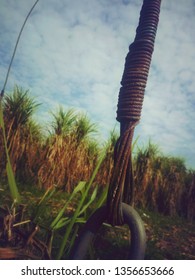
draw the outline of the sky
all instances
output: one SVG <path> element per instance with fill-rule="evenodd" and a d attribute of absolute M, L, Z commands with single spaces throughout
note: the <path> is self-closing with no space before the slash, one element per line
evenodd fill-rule
<path fill-rule="evenodd" d="M 116 120 L 117 100 L 126 57 L 129 45 L 133 42 L 143 0 L 39 0 L 28 21 L 23 32 L 19 43 L 5 92 L 11 92 L 16 85 L 28 90 L 38 103 L 42 103 L 35 117 L 43 124 L 47 123 L 50 117 L 50 111 L 55 111 L 61 104 L 65 109 L 72 108 L 87 113 L 92 122 L 97 123 L 99 128 L 99 141 L 106 139 L 114 127 L 120 125 Z M 143 105 L 141 119 L 135 130 L 134 138 L 139 137 L 138 144 L 140 148 L 146 147 L 149 140 L 153 143 L 158 145 L 163 153 L 169 156 L 183 157 L 188 168 L 195 168 L 195 127 L 194 123 L 195 111 L 195 0 L 162 0 L 160 17 L 153 55 Z M 0 0 L 0 86 L 2 88 L 18 34 L 26 16 L 35 1 L 31 0 Z"/>

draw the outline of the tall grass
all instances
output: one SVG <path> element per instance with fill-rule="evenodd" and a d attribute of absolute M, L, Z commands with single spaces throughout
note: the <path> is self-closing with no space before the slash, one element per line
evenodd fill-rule
<path fill-rule="evenodd" d="M 194 178 L 195 172 L 186 170 L 185 162 L 182 158 L 163 155 L 159 150 L 157 146 L 149 142 L 148 146 L 144 149 L 138 151 L 134 159 L 135 171 L 135 182 L 136 186 L 135 202 L 137 206 L 146 208 L 157 211 L 164 214 L 173 216 L 176 215 L 180 215 L 186 217 L 192 221 L 195 217 L 194 206 L 195 200 L 195 194 L 194 196 L 195 189 Z"/>
<path fill-rule="evenodd" d="M 82 191 L 83 188 L 85 187 L 80 201 L 79 202 L 75 212 L 74 213 L 73 217 L 72 217 L 68 226 L 65 233 L 64 237 L 63 237 L 59 252 L 58 251 L 57 259 L 61 259 L 66 244 L 74 226 L 77 219 L 89 206 L 92 203 L 96 196 L 96 188 L 94 191 L 89 201 L 85 204 L 84 203 L 86 199 L 88 196 L 89 191 L 96 176 L 101 164 L 104 159 L 105 155 L 103 154 L 102 154 L 92 175 L 88 183 L 85 183 L 79 184 L 77 188 Z M 76 236 L 76 234 L 73 234 L 73 236 Z M 73 191 L 73 195 L 74 193 L 76 191 Z M 69 251 L 70 253 L 70 249 L 69 247 Z M 59 217 L 56 218 L 59 219 Z M 73 242 L 70 243 L 73 244 Z"/>
<path fill-rule="evenodd" d="M 0 129 L 2 132 L 2 143 L 4 147 L 6 158 L 6 169 L 8 181 L 10 189 L 10 192 L 14 203 L 18 203 L 20 201 L 20 197 L 16 183 L 12 167 L 9 155 L 7 143 L 5 128 L 3 114 L 2 104 L 2 100 L 0 98 Z"/>
<path fill-rule="evenodd" d="M 13 95 L 7 96 L 4 101 L 0 103 L 0 172 L 1 180 L 7 177 L 12 199 L 12 203 L 5 208 L 0 206 L 1 217 L 0 224 L 0 247 L 10 246 L 10 249 L 0 248 L 5 257 L 19 258 L 54 258 L 59 259 L 68 257 L 81 225 L 86 222 L 90 213 L 105 202 L 114 162 L 113 157 L 114 147 L 119 135 L 112 130 L 108 140 L 102 147 L 93 136 L 97 129 L 96 125 L 90 122 L 87 116 L 76 112 L 72 109 L 65 111 L 61 106 L 56 112 L 52 113 L 53 118 L 50 124 L 49 134 L 45 136 L 42 131 L 40 125 L 33 120 L 33 113 L 38 104 L 28 96 L 28 92 L 16 87 Z M 179 215 L 191 221 L 195 221 L 195 172 L 187 170 L 183 159 L 164 155 L 159 151 L 159 147 L 149 142 L 147 147 L 137 150 L 133 158 L 135 182 L 135 189 L 134 202 L 136 207 L 140 207 L 172 216 Z M 34 187 L 33 194 L 38 190 L 44 193 L 40 200 L 33 205 L 33 212 L 29 203 L 20 205 L 20 197 L 16 181 L 27 185 L 31 183 Z M 55 200 L 55 195 L 60 192 L 67 195 L 57 211 L 52 208 Z M 9 218 L 9 226 L 4 228 L 4 225 Z M 58 198 L 58 205 L 61 200 L 61 194 Z M 11 247 L 16 247 L 21 249 L 12 250 Z M 71 208 L 71 213 L 66 211 Z"/>
<path fill-rule="evenodd" d="M 64 110 L 61 106 L 54 112 L 52 112 L 52 118 L 49 129 L 49 134 L 44 135 L 39 125 L 33 119 L 33 113 L 38 105 L 34 100 L 30 98 L 28 92 L 16 87 L 11 95 L 7 96 L 1 105 L 6 112 L 4 119 L 5 125 L 2 121 L 4 116 L 1 116 L 1 132 L 0 139 L 0 173 L 1 177 L 5 177 L 6 169 L 5 163 L 8 154 L 4 148 L 5 138 L 7 141 L 7 150 L 10 156 L 7 166 L 12 163 L 13 174 L 17 180 L 23 183 L 30 182 L 41 189 L 51 189 L 55 187 L 68 193 L 72 193 L 76 185 L 81 181 L 89 181 L 94 170 L 98 162 L 99 155 L 102 147 L 94 136 L 97 131 L 97 126 L 91 122 L 87 116 L 79 113 L 72 109 Z M 174 215 L 180 215 L 186 217 L 190 220 L 195 219 L 195 178 L 194 171 L 186 170 L 185 163 L 182 159 L 163 155 L 159 150 L 157 146 L 149 142 L 148 146 L 142 149 L 138 149 L 134 156 L 135 194 L 135 205 L 145 207 L 165 214 Z M 105 159 L 96 175 L 96 179 L 92 186 L 93 189 L 97 185 L 100 192 L 103 192 L 106 187 L 109 183 L 112 172 L 113 164 L 113 155 L 114 147 L 118 137 L 116 133 L 112 131 L 108 140 L 104 145 L 106 151 Z M 9 171 L 11 180 L 15 180 Z M 18 195 L 13 193 L 12 196 L 15 197 Z"/>
<path fill-rule="evenodd" d="M 61 259 L 64 254 L 65 247 L 68 245 L 68 251 L 65 253 L 68 254 L 74 242 L 78 229 L 77 223 L 86 222 L 86 212 L 96 197 L 97 193 L 97 186 L 93 191 L 90 196 L 88 195 L 100 167 L 105 157 L 104 150 L 101 156 L 97 155 L 97 164 L 88 181 L 82 181 L 73 190 L 71 195 L 50 225 L 41 223 L 41 217 L 44 213 L 46 208 L 46 204 L 55 192 L 54 183 L 51 181 L 45 193 L 34 209 L 32 214 L 28 218 L 23 220 L 23 205 L 20 212 L 20 205 L 16 208 L 15 206 L 12 214 L 13 204 L 8 214 L 6 209 L 0 208 L 3 221 L 3 226 L 7 219 L 10 219 L 11 225 L 0 231 L 0 236 L 6 237 L 2 244 L 5 245 L 5 241 L 9 243 L 15 244 L 16 240 L 20 240 L 17 246 L 23 247 L 22 254 L 30 258 L 35 258 L 38 256 L 27 253 L 31 243 L 34 251 L 37 246 L 43 258 L 45 256 L 50 258 L 52 253 L 52 245 L 54 236 L 54 232 L 63 229 L 67 226 L 57 254 L 57 259 Z M 2 132 L 0 151 L 5 152 L 7 177 L 10 188 L 10 192 L 14 203 L 20 203 L 20 198 L 14 174 L 21 175 L 17 178 L 23 178 L 18 167 L 18 162 L 20 168 L 22 161 L 28 163 L 29 155 L 29 147 L 33 145 L 33 148 L 45 148 L 48 144 L 49 148 L 44 155 L 48 161 L 47 157 L 49 153 L 49 160 L 52 165 L 52 169 L 46 169 L 50 173 L 58 171 L 59 159 L 65 153 L 61 149 L 65 140 L 68 148 L 73 147 L 74 157 L 77 150 L 82 156 L 80 146 L 85 152 L 87 142 L 83 141 L 89 133 L 93 132 L 93 126 L 86 117 L 79 116 L 76 125 L 76 129 L 79 133 L 76 138 L 72 135 L 68 135 L 63 133 L 53 135 L 43 146 L 37 135 L 31 135 L 32 130 L 28 129 L 33 124 L 36 132 L 37 127 L 29 117 L 32 114 L 25 114 L 30 107 L 35 104 L 31 100 L 17 88 L 13 96 L 6 98 L 4 104 L 0 101 L 0 128 Z M 72 217 L 63 216 L 66 215 L 67 204 L 72 203 L 73 199 L 78 192 L 81 192 L 81 197 Z M 49 239 L 45 242 L 35 239 L 35 237 L 40 228 L 44 228 Z M 13 258 L 19 256 L 15 251 L 12 251 L 0 248 L 5 257 L 10 256 Z M 8 116 L 17 102 L 17 120 L 12 113 L 10 119 Z M 6 129 L 3 116 L 3 106 L 5 112 L 9 106 L 10 111 L 6 115 Z M 94 146 L 91 141 L 90 149 L 86 153 L 94 156 Z M 10 150 L 16 168 L 13 171 L 9 154 Z M 102 204 L 105 199 L 105 195 L 99 197 L 98 206 Z M 70 157 L 70 150 L 64 155 L 71 160 L 76 158 Z M 9 104 L 11 99 L 17 97 L 10 107 Z M 23 176 L 25 171 L 29 173 L 29 164 L 27 169 L 22 170 Z M 23 108 L 27 101 L 29 101 L 27 107 Z M 51 142 L 57 147 L 53 149 L 55 146 L 50 147 Z M 28 223 L 28 229 L 22 227 Z M 57 175 L 59 178 L 63 167 Z M 80 129 L 78 122 L 83 123 Z M 38 156 L 38 151 L 32 154 Z M 39 156 L 36 162 L 41 161 Z M 17 153 L 17 151 L 21 151 L 22 155 Z M 57 182 L 58 189 L 61 184 Z M 8 149 L 7 138 L 9 142 L 9 147 Z M 22 220 L 17 220 L 19 216 Z M 21 121 L 18 120 L 22 116 Z M 40 171 L 39 166 L 37 171 Z"/>

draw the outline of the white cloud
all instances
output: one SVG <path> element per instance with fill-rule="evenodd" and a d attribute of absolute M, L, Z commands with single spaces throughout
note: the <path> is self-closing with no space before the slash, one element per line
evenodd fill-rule
<path fill-rule="evenodd" d="M 189 164 L 195 166 L 194 160 L 195 156 L 195 146 L 194 141 L 195 131 L 194 127 L 195 109 L 195 94 L 194 96 L 195 82 L 194 76 L 195 72 L 195 62 L 194 43 L 195 39 L 193 34 L 195 26 L 194 17 L 195 11 L 193 1 L 177 1 L 177 5 L 172 1 L 162 1 L 162 6 L 159 25 L 150 73 L 147 86 L 142 115 L 141 126 L 138 130 L 143 137 L 151 136 L 151 139 L 159 143 L 164 151 L 180 156 L 185 156 Z"/>
<path fill-rule="evenodd" d="M 142 1 L 93 0 L 53 1 L 49 0 L 45 1 L 40 0 L 25 27 L 16 55 L 7 88 L 12 90 L 14 83 L 29 89 L 38 101 L 43 103 L 39 117 L 46 118 L 46 111 L 56 108 L 59 103 L 67 107 L 73 107 L 86 110 L 94 122 L 99 122 L 103 134 L 108 134 L 115 124 L 117 100 L 126 55 L 128 51 L 128 46 L 134 39 Z M 194 75 L 195 71 L 194 35 L 195 25 L 194 19 L 195 7 L 193 0 L 178 0 L 176 5 L 174 0 L 162 1 L 159 25 L 146 93 L 143 105 L 142 115 L 140 123 L 136 129 L 136 134 L 140 134 L 140 141 L 144 141 L 150 137 L 153 141 L 158 143 L 167 152 L 186 156 L 189 164 L 195 167 L 194 130 L 193 120 L 195 116 L 195 97 L 194 93 L 195 83 Z M 18 32 L 28 11 L 35 1 L 1 0 L 0 21 L 0 55 L 1 59 L 0 72 L 0 81 L 2 85 Z"/>

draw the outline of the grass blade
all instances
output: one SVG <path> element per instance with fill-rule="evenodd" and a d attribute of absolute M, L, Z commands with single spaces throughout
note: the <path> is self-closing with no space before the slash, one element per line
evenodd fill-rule
<path fill-rule="evenodd" d="M 13 199 L 14 202 L 18 203 L 20 200 L 20 198 L 17 187 L 14 175 L 11 165 L 9 157 L 7 157 L 6 172 L 7 172 L 8 182 L 10 189 L 11 195 Z"/>
<path fill-rule="evenodd" d="M 67 207 L 67 206 L 74 197 L 78 192 L 83 190 L 86 184 L 86 183 L 87 182 L 81 181 L 75 188 L 73 192 L 69 198 L 66 202 L 65 204 L 56 217 L 52 223 L 51 222 L 50 228 L 53 229 L 55 228 L 62 217 Z"/>
<path fill-rule="evenodd" d="M 96 209 L 101 207 L 103 205 L 106 200 L 108 191 L 108 186 L 106 186 L 101 194 L 101 195 L 98 200 L 96 204 Z"/>
<path fill-rule="evenodd" d="M 14 202 L 17 203 L 20 201 L 20 197 L 16 183 L 15 178 L 11 164 L 11 163 L 10 159 L 7 145 L 7 141 L 6 137 L 5 128 L 3 116 L 2 102 L 0 99 L 0 126 L 2 129 L 3 134 L 3 138 L 5 150 L 7 162 L 6 165 L 6 169 L 8 180 L 8 182 L 10 190 L 11 195 Z"/>
<path fill-rule="evenodd" d="M 73 217 L 72 217 L 70 222 L 68 226 L 63 239 L 57 255 L 57 259 L 61 259 L 62 256 L 69 237 L 73 227 L 75 225 L 77 217 L 79 216 L 80 211 L 87 196 L 89 190 L 92 184 L 99 169 L 105 157 L 105 152 L 103 152 L 99 159 L 96 167 L 90 179 L 89 183 L 87 183 L 85 191 L 82 196 L 77 208 L 74 213 Z"/>
<path fill-rule="evenodd" d="M 86 212 L 85 211 L 89 206 L 95 199 L 97 195 L 97 187 L 96 187 L 92 194 L 90 199 L 83 207 L 79 213 L 79 217 L 82 213 Z"/>
<path fill-rule="evenodd" d="M 48 200 L 52 197 L 56 190 L 55 191 L 55 187 L 54 189 L 50 189 L 46 190 L 46 191 L 40 200 L 37 205 L 37 207 L 35 207 L 35 211 L 33 215 L 33 219 L 34 223 L 37 223 L 40 217 L 43 213 L 45 210 L 45 206 Z"/>

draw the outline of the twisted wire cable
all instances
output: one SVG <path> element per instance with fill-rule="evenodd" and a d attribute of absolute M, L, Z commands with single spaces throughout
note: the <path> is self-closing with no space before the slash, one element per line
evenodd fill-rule
<path fill-rule="evenodd" d="M 160 10 L 161 0 L 144 0 L 143 3 L 140 14 L 139 23 L 136 31 L 136 35 L 133 43 L 129 47 L 129 51 L 126 57 L 125 65 L 121 83 L 121 87 L 119 92 L 117 114 L 117 119 L 121 125 L 120 137 L 116 145 L 114 155 L 114 168 L 109 187 L 107 200 L 108 222 L 114 225 L 119 225 L 123 224 L 122 210 L 121 206 L 123 202 L 130 204 L 133 202 L 133 174 L 131 156 L 131 149 L 133 136 L 135 127 L 140 120 L 144 94 L 148 76 L 154 45 L 158 25 Z"/>

